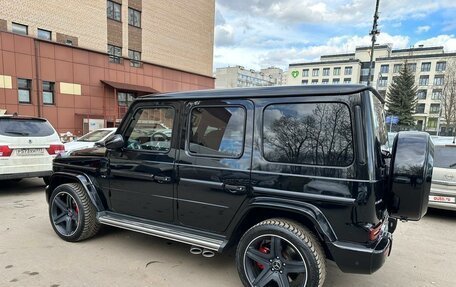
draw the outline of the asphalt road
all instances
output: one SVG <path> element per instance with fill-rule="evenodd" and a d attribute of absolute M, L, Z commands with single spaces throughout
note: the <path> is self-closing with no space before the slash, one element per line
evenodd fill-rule
<path fill-rule="evenodd" d="M 209 259 L 199 256 L 191 255 L 187 245 L 113 228 L 104 228 L 100 234 L 94 238 L 80 243 L 67 243 L 58 238 L 50 226 L 42 181 L 38 179 L 28 179 L 16 184 L 0 182 L 0 286 L 45 286 L 49 287 L 66 286 L 202 286 L 241 286 L 235 269 L 233 251 Z M 328 262 L 328 273 L 325 286 L 368 286 L 372 287 L 385 286 L 456 286 L 456 213 L 432 210 L 422 221 L 400 224 L 396 232 L 392 255 L 378 272 L 372 275 L 345 274 L 338 270 L 334 263 Z"/>

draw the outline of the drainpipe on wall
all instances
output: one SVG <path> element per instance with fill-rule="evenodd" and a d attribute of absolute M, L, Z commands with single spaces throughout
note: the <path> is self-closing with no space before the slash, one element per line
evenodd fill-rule
<path fill-rule="evenodd" d="M 34 39 L 35 56 L 35 60 L 36 80 L 36 89 L 37 107 L 38 117 L 42 117 L 41 106 L 40 87 L 40 72 L 39 57 L 40 53 L 39 48 L 39 41 L 36 39 Z"/>

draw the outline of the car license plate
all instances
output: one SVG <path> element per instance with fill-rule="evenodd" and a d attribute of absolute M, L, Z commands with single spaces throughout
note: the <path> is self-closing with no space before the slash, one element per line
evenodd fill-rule
<path fill-rule="evenodd" d="M 433 195 L 429 196 L 429 200 L 433 202 L 453 203 L 456 203 L 456 199 L 455 197 L 437 196 L 431 196 Z"/>
<path fill-rule="evenodd" d="M 43 155 L 44 151 L 44 149 L 16 149 L 16 155 L 21 156 L 36 156 Z"/>

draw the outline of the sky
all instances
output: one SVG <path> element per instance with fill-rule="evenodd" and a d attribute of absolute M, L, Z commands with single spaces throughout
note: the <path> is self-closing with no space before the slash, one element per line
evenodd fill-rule
<path fill-rule="evenodd" d="M 290 63 L 299 63 L 319 60 L 320 55 L 343 53 L 353 53 L 356 47 L 370 45 L 371 41 L 369 33 L 372 28 L 373 17 L 375 9 L 375 0 L 216 0 L 216 16 L 214 62 L 215 68 L 227 66 L 241 65 L 249 69 L 258 69 L 274 66 L 286 69 Z M 380 0 L 379 29 L 378 44 L 391 44 L 394 49 L 406 48 L 422 44 L 426 46 L 444 46 L 446 52 L 456 52 L 456 0 Z"/>

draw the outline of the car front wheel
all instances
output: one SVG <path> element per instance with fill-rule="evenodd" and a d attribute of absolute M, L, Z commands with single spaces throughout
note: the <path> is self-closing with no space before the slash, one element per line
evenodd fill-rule
<path fill-rule="evenodd" d="M 310 231 L 298 223 L 285 219 L 268 219 L 254 226 L 247 231 L 241 239 L 236 252 L 236 260 L 238 272 L 241 280 L 244 286 L 270 286 L 287 287 L 292 286 L 319 287 L 323 285 L 326 273 L 325 258 L 323 251 L 319 242 Z"/>
<path fill-rule="evenodd" d="M 97 221 L 96 216 L 96 211 L 95 207 L 90 200 L 84 189 L 80 184 L 73 183 L 59 185 L 53 192 L 50 198 L 49 211 L 50 220 L 53 228 L 57 235 L 66 241 L 75 242 L 83 240 L 92 237 L 98 232 L 100 225 Z"/>

